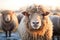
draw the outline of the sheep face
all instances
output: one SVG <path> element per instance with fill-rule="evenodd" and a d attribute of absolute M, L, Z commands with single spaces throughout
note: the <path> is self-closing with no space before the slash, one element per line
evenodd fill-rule
<path fill-rule="evenodd" d="M 2 13 L 3 20 L 6 22 L 10 22 L 12 19 L 12 17 L 10 16 L 12 16 L 10 12 L 4 12 L 6 13 Z"/>
<path fill-rule="evenodd" d="M 23 12 L 24 15 L 28 17 L 28 27 L 31 29 L 37 30 L 37 29 L 41 28 L 42 24 L 42 20 L 44 20 L 44 16 L 48 15 L 47 14 L 47 11 L 46 13 L 40 12 L 42 13 L 34 13 L 28 14 L 27 12 Z"/>
<path fill-rule="evenodd" d="M 4 19 L 7 23 L 8 22 L 11 20 L 10 15 L 4 15 Z"/>
<path fill-rule="evenodd" d="M 28 19 L 30 19 L 30 24 L 32 29 L 39 29 L 40 28 L 42 23 L 41 22 L 42 16 L 41 16 L 36 13 L 33 14 L 29 16 L 32 17 Z"/>

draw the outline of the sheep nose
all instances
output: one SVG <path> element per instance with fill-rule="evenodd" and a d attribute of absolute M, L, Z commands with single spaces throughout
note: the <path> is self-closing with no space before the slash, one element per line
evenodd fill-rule
<path fill-rule="evenodd" d="M 35 25 L 39 24 L 39 22 L 33 22 L 34 26 Z"/>

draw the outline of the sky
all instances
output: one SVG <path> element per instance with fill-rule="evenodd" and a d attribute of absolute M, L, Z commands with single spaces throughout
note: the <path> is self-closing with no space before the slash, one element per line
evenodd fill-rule
<path fill-rule="evenodd" d="M 20 8 L 21 7 L 30 5 L 35 4 L 40 4 L 50 6 L 54 7 L 59 6 L 60 6 L 60 0 L 0 0 L 0 9 L 5 9 L 16 10 Z"/>

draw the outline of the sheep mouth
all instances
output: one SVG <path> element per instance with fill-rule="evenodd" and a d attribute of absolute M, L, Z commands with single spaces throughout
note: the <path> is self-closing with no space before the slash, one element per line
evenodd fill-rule
<path fill-rule="evenodd" d="M 34 27 L 38 27 L 38 25 L 33 25 Z"/>
<path fill-rule="evenodd" d="M 10 23 L 12 21 L 12 17 L 9 19 L 11 20 L 7 19 L 6 21 L 5 17 L 3 17 L 3 21 L 6 23 Z"/>
<path fill-rule="evenodd" d="M 5 23 L 10 23 L 12 21 L 5 21 Z"/>
<path fill-rule="evenodd" d="M 37 30 L 42 26 L 34 25 L 33 25 L 33 29 L 36 30 Z"/>
<path fill-rule="evenodd" d="M 11 19 L 8 21 L 7 21 L 4 19 L 2 20 L 6 23 L 10 23 L 12 19 Z"/>

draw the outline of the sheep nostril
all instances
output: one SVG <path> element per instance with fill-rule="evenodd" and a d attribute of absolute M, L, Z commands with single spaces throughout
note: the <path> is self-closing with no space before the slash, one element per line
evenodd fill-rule
<path fill-rule="evenodd" d="M 35 22 L 32 23 L 35 24 Z"/>
<path fill-rule="evenodd" d="M 36 22 L 36 24 L 39 24 L 39 22 Z"/>
<path fill-rule="evenodd" d="M 33 22 L 33 24 L 39 24 L 39 22 Z"/>

